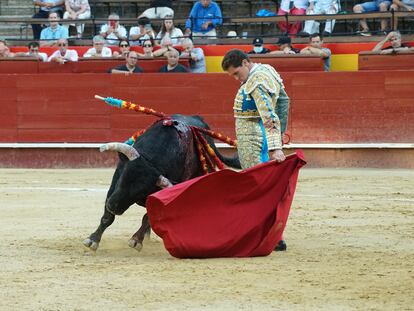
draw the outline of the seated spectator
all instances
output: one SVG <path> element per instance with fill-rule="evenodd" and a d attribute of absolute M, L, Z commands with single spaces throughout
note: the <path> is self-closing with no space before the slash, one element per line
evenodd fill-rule
<path fill-rule="evenodd" d="M 174 26 L 174 23 L 171 15 L 167 15 L 165 20 L 163 21 L 160 32 L 157 34 L 156 38 L 159 42 L 160 41 L 165 37 L 169 37 L 172 41 L 173 45 L 180 45 L 183 38 L 183 32 L 178 28 Z"/>
<path fill-rule="evenodd" d="M 209 0 L 198 0 L 194 5 L 186 22 L 185 27 L 186 27 L 185 34 L 188 35 L 192 34 L 193 37 L 203 37 L 208 38 L 215 39 L 217 35 L 215 27 L 222 24 L 222 14 L 220 8 L 216 2 Z"/>
<path fill-rule="evenodd" d="M 43 40 L 47 40 L 40 43 L 43 45 L 54 45 L 57 41 L 59 39 L 67 39 L 68 37 L 68 29 L 64 27 L 59 24 L 60 18 L 57 12 L 50 12 L 48 18 L 50 26 L 46 28 L 44 28 L 41 32 L 40 39 Z"/>
<path fill-rule="evenodd" d="M 150 2 L 150 7 L 141 14 L 141 16 L 145 16 L 150 19 L 162 19 L 166 18 L 167 15 L 172 16 L 174 16 L 174 12 L 172 8 L 172 0 L 153 0 L 151 1 Z"/>
<path fill-rule="evenodd" d="M 180 56 L 183 57 L 189 57 L 190 61 L 190 68 L 191 72 L 196 73 L 206 73 L 206 65 L 204 53 L 202 49 L 200 48 L 195 48 L 191 39 L 187 38 L 185 38 L 182 43 L 183 51 Z"/>
<path fill-rule="evenodd" d="M 106 43 L 109 45 L 118 45 L 119 41 L 119 40 L 123 40 L 127 39 L 127 31 L 124 26 L 120 25 L 119 22 L 119 15 L 114 13 L 111 13 L 108 17 L 108 23 L 105 24 L 101 26 L 100 31 L 100 35 L 106 39 Z"/>
<path fill-rule="evenodd" d="M 252 43 L 253 47 L 253 50 L 249 51 L 248 54 L 266 54 L 270 52 L 270 50 L 264 47 L 263 43 L 263 39 L 261 38 L 255 38 Z"/>
<path fill-rule="evenodd" d="M 70 19 L 74 20 L 79 19 L 87 19 L 91 17 L 91 11 L 88 0 L 65 0 L 65 3 L 66 11 L 63 16 L 63 19 Z M 77 32 L 77 38 L 81 38 L 84 30 L 84 24 L 64 24 L 65 28 L 69 28 L 69 25 L 74 26 L 76 26 Z"/>
<path fill-rule="evenodd" d="M 330 71 L 331 52 L 328 48 L 324 48 L 323 45 L 323 37 L 318 34 L 312 34 L 310 37 L 310 46 L 306 47 L 300 51 L 300 54 L 317 55 L 321 57 L 324 61 L 324 67 L 325 71 Z"/>
<path fill-rule="evenodd" d="M 48 59 L 48 57 L 46 53 L 39 52 L 39 50 L 40 46 L 38 42 L 34 41 L 29 43 L 28 46 L 29 51 L 27 52 L 22 52 L 16 53 L 16 56 L 29 57 L 34 58 L 40 61 L 46 62 Z"/>
<path fill-rule="evenodd" d="M 180 64 L 179 63 L 179 55 L 178 51 L 172 48 L 167 53 L 167 60 L 168 64 L 164 65 L 159 71 L 159 72 L 166 73 L 172 73 L 170 72 L 177 73 L 185 73 L 190 71 L 184 66 Z"/>
<path fill-rule="evenodd" d="M 287 15 L 285 14 L 294 15 L 305 15 L 309 2 L 308 0 L 281 0 L 279 9 L 277 13 L 279 15 Z M 285 22 L 278 22 L 279 29 L 285 34 L 296 35 L 299 31 L 301 27 L 301 21 L 297 21 L 289 23 Z"/>
<path fill-rule="evenodd" d="M 138 18 L 138 26 L 132 27 L 131 28 L 129 34 L 129 39 L 131 46 L 135 46 L 142 45 L 143 42 L 149 39 L 155 39 L 155 33 L 153 29 L 152 28 L 150 20 L 146 17 L 145 16 Z"/>
<path fill-rule="evenodd" d="M 49 62 L 59 62 L 57 63 L 63 64 L 69 61 L 74 62 L 78 61 L 78 54 L 76 50 L 71 50 L 66 47 L 68 47 L 68 43 L 67 39 L 60 39 L 57 41 L 57 45 L 59 49 L 52 54 L 48 59 Z"/>
<path fill-rule="evenodd" d="M 119 43 L 119 51 L 114 51 L 113 53 L 113 57 L 115 57 L 126 58 L 130 50 L 129 40 L 121 40 Z"/>
<path fill-rule="evenodd" d="M 390 8 L 393 9 L 395 10 L 393 11 L 410 11 L 410 12 L 414 11 L 414 1 L 410 0 L 393 0 L 392 3 L 393 3 Z"/>
<path fill-rule="evenodd" d="M 355 5 L 353 8 L 354 13 L 358 13 L 377 12 L 377 11 L 384 12 L 388 11 L 389 8 L 391 4 L 391 0 L 373 0 L 375 1 L 363 2 L 365 3 Z M 366 21 L 366 19 L 361 19 L 359 23 L 360 27 L 361 27 L 361 31 L 359 31 L 360 35 L 367 36 L 371 36 L 368 25 Z M 387 20 L 385 19 L 381 19 L 381 32 L 385 32 L 387 27 Z"/>
<path fill-rule="evenodd" d="M 15 54 L 11 52 L 10 51 L 9 47 L 7 45 L 6 41 L 0 39 L 0 58 L 10 58 L 15 56 Z"/>
<path fill-rule="evenodd" d="M 166 56 L 167 52 L 174 47 L 171 39 L 168 37 L 164 37 L 161 41 L 161 45 L 159 49 L 153 52 L 153 56 L 155 57 L 159 57 Z"/>
<path fill-rule="evenodd" d="M 143 72 L 142 68 L 141 68 L 137 65 L 138 57 L 137 53 L 133 51 L 130 51 L 127 56 L 126 59 L 126 63 L 127 64 L 118 66 L 111 70 L 110 69 L 110 73 L 117 74 L 123 74 L 127 75 L 135 73 L 141 73 Z"/>
<path fill-rule="evenodd" d="M 374 47 L 372 51 L 376 52 L 380 52 L 380 54 L 392 54 L 409 53 L 414 52 L 414 48 L 404 43 L 402 43 L 401 39 L 401 35 L 399 31 L 394 31 L 389 33 L 388 34 L 388 35 Z M 389 42 L 391 44 L 390 45 L 384 48 L 384 45 Z"/>
<path fill-rule="evenodd" d="M 49 13 L 52 12 L 57 12 L 60 17 L 64 16 L 63 15 L 63 5 L 65 1 L 63 0 L 33 0 L 34 5 L 39 6 L 39 11 L 35 14 L 31 18 L 45 19 L 49 17 Z M 42 29 L 42 25 L 40 24 L 32 24 L 33 35 L 35 40 L 39 40 L 40 38 L 41 33 Z"/>
<path fill-rule="evenodd" d="M 338 0 L 314 0 L 309 2 L 309 6 L 306 13 L 308 15 L 334 14 L 338 13 L 340 6 Z M 312 20 L 307 20 L 305 23 L 304 29 L 301 35 L 304 36 L 308 36 L 311 34 L 319 33 L 319 22 Z M 335 20 L 326 20 L 325 27 L 323 34 L 325 36 L 329 36 L 333 31 L 335 23 Z"/>
<path fill-rule="evenodd" d="M 297 49 L 292 47 L 291 42 L 291 38 L 289 37 L 280 37 L 278 40 L 277 45 L 279 46 L 279 50 L 270 52 L 270 54 L 277 54 L 281 55 L 286 54 L 296 54 L 300 53 L 300 50 Z"/>
<path fill-rule="evenodd" d="M 98 35 L 95 35 L 93 39 L 93 47 L 89 49 L 88 50 L 88 51 L 82 56 L 87 58 L 90 57 L 112 57 L 112 53 L 111 49 L 105 46 L 105 40 L 102 36 Z"/>
<path fill-rule="evenodd" d="M 144 41 L 143 46 L 143 53 L 137 53 L 140 57 L 153 58 L 154 56 L 153 50 L 154 44 L 152 39 L 147 39 L 149 40 Z"/>

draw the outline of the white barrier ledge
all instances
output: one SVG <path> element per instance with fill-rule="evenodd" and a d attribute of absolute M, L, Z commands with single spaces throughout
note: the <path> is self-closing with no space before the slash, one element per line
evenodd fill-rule
<path fill-rule="evenodd" d="M 325 144 L 321 144 L 290 144 L 284 145 L 284 149 L 299 149 L 297 148 L 306 149 L 410 149 L 414 148 L 414 143 L 361 143 Z M 29 148 L 52 149 L 77 149 L 99 148 L 104 142 L 101 143 L 0 143 L 0 148 L 7 149 L 25 149 Z M 219 148 L 234 148 L 227 144 L 223 143 L 218 143 L 215 145 Z"/>

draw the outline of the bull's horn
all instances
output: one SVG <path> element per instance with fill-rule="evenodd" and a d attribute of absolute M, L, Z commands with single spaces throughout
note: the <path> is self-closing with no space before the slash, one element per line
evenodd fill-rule
<path fill-rule="evenodd" d="M 160 175 L 156 183 L 157 186 L 163 189 L 165 188 L 172 187 L 173 185 L 169 179 L 161 175 Z"/>
<path fill-rule="evenodd" d="M 121 153 L 125 155 L 130 161 L 134 160 L 140 156 L 137 150 L 128 144 L 116 142 L 111 142 L 113 143 L 108 143 L 101 146 L 100 147 L 100 152 L 103 152 L 109 150 L 116 151 Z"/>

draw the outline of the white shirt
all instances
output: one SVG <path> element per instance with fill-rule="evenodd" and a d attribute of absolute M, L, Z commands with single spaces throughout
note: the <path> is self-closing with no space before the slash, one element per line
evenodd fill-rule
<path fill-rule="evenodd" d="M 171 36 L 167 31 L 164 35 L 164 37 L 170 37 L 173 45 L 179 45 L 183 39 L 183 33 L 181 30 L 181 29 L 175 27 L 172 31 L 171 34 Z M 160 40 L 163 38 L 161 32 L 159 32 L 156 37 L 156 39 Z"/>
<path fill-rule="evenodd" d="M 119 41 L 120 41 L 116 35 L 112 32 L 112 33 L 106 36 L 106 42 L 110 45 L 118 45 Z M 127 33 L 126 28 L 118 24 L 117 31 L 119 35 L 126 38 L 127 37 Z M 107 24 L 105 24 L 101 26 L 100 33 L 104 33 L 108 31 L 109 27 L 109 25 Z"/>
<path fill-rule="evenodd" d="M 104 47 L 102 48 L 101 57 L 112 57 L 112 51 L 111 49 L 107 47 Z M 95 57 L 96 53 L 96 49 L 93 47 L 89 49 L 88 49 L 86 53 L 82 56 L 85 57 Z"/>
<path fill-rule="evenodd" d="M 282 0 L 279 8 L 286 12 L 289 12 L 290 10 L 289 6 L 291 1 L 293 2 L 293 6 L 300 9 L 307 9 L 309 2 L 308 0 Z"/>
<path fill-rule="evenodd" d="M 131 36 L 135 35 L 139 35 L 141 33 L 140 28 L 139 26 L 135 26 L 130 28 L 129 37 L 130 45 L 133 46 L 137 46 L 142 45 L 143 42 L 150 39 L 151 37 L 147 34 L 146 34 L 138 39 L 139 40 L 135 40 L 135 41 L 131 39 Z M 152 38 L 153 39 L 154 39 L 153 35 Z"/>
<path fill-rule="evenodd" d="M 76 50 L 73 50 L 67 49 L 65 54 L 63 57 L 64 59 L 75 62 L 78 61 L 78 54 Z M 59 50 L 57 50 L 48 58 L 48 62 L 53 61 L 51 60 L 55 57 L 62 56 Z"/>
<path fill-rule="evenodd" d="M 47 62 L 48 58 L 47 54 L 42 52 L 38 52 L 38 55 L 41 57 L 43 62 Z M 32 54 L 29 53 L 31 52 L 27 52 L 26 54 L 25 52 L 25 55 L 31 57 L 36 57 Z"/>

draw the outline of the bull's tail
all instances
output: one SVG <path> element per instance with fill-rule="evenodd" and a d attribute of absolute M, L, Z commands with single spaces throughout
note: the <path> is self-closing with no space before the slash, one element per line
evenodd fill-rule
<path fill-rule="evenodd" d="M 213 140 L 214 139 L 209 138 L 208 141 L 211 146 L 218 157 L 224 164 L 230 167 L 238 169 L 241 169 L 241 166 L 237 151 L 235 148 L 235 154 L 231 157 L 228 157 L 221 154 L 218 150 Z"/>

